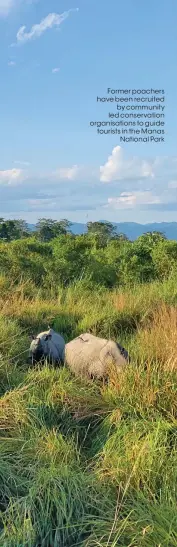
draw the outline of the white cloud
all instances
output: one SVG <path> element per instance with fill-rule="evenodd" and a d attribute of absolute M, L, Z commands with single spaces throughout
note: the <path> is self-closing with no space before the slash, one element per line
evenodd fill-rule
<path fill-rule="evenodd" d="M 14 66 L 17 64 L 13 61 L 9 61 L 8 64 L 8 66 Z"/>
<path fill-rule="evenodd" d="M 103 182 L 110 182 L 123 180 L 128 179 L 130 180 L 140 178 L 148 178 L 154 176 L 152 165 L 146 160 L 144 160 L 139 157 L 133 157 L 128 158 L 124 155 L 124 151 L 120 146 L 116 146 L 113 150 L 106 163 L 102 166 L 100 166 L 100 180 Z"/>
<path fill-rule="evenodd" d="M 78 8 L 74 9 L 71 9 L 62 13 L 63 14 L 51 13 L 49 14 L 38 24 L 33 25 L 30 31 L 26 33 L 26 26 L 21 26 L 17 33 L 17 43 L 20 44 L 30 41 L 32 39 L 38 38 L 46 31 L 54 27 L 59 27 L 64 20 L 67 19 L 72 11 L 78 11 Z"/>
<path fill-rule="evenodd" d="M 140 205 L 144 205 L 157 204 L 161 203 L 161 201 L 159 197 L 154 195 L 149 191 L 143 191 L 145 192 L 138 191 L 136 192 L 125 192 L 121 193 L 119 197 L 114 198 L 112 197 L 108 198 L 108 204 L 106 207 L 110 206 L 116 209 L 122 209 L 133 208 Z"/>
<path fill-rule="evenodd" d="M 23 181 L 26 177 L 23 170 L 14 168 L 15 169 L 7 170 L 1 170 L 0 173 L 0 184 L 11 185 L 18 184 L 18 183 Z"/>
<path fill-rule="evenodd" d="M 73 180 L 78 180 L 79 177 L 82 172 L 82 170 L 83 168 L 77 165 L 73 165 L 72 167 L 60 168 L 53 174 L 54 178 L 59 179 Z"/>
<path fill-rule="evenodd" d="M 58 73 L 60 70 L 59 66 L 57 69 L 57 67 L 52 69 L 52 73 Z"/>

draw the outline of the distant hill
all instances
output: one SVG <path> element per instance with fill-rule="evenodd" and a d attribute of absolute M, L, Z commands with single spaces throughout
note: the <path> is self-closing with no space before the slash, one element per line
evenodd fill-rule
<path fill-rule="evenodd" d="M 168 223 L 164 222 L 160 223 L 150 223 L 144 225 L 132 222 L 125 222 L 123 223 L 113 223 L 119 233 L 123 233 L 131 240 L 135 240 L 144 233 L 149 232 L 156 231 L 163 232 L 167 238 L 173 240 L 177 240 L 177 222 L 172 222 Z M 81 234 L 86 233 L 87 229 L 86 224 L 78 223 L 73 223 L 71 227 L 72 232 L 76 235 L 80 235 Z M 29 228 L 33 231 L 35 230 L 35 224 L 28 224 Z"/>

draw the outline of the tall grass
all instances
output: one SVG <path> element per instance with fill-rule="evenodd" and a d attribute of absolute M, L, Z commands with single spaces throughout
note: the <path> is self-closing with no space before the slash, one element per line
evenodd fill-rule
<path fill-rule="evenodd" d="M 177 547 L 176 505 L 177 501 L 177 370 L 176 346 L 177 342 L 177 292 L 175 279 L 149 285 L 136 287 L 122 291 L 102 289 L 91 290 L 80 281 L 67 289 L 59 289 L 57 298 L 44 299 L 39 292 L 33 292 L 33 284 L 29 281 L 8 287 L 4 279 L 0 278 L 1 291 L 0 330 L 0 546 L 12 547 L 70 547 L 76 545 L 84 547 Z M 112 369 L 108 385 L 86 382 L 74 377 L 66 368 L 54 368 L 46 364 L 29 370 L 27 363 L 27 357 L 31 334 L 47 327 L 49 323 L 69 340 L 81 332 L 88 330 L 98 335 L 112 338 L 124 344 L 131 354 L 131 363 L 120 377 Z"/>

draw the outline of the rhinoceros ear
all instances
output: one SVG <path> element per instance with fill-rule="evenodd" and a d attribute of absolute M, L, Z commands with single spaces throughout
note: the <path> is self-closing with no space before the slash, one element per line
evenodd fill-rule
<path fill-rule="evenodd" d="M 45 337 L 45 341 L 50 340 L 51 340 L 52 336 L 51 334 L 47 334 Z"/>

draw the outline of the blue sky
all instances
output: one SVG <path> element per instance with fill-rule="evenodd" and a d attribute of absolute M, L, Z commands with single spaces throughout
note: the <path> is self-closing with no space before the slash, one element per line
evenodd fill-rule
<path fill-rule="evenodd" d="M 177 220 L 177 111 L 176 107 L 177 85 L 176 69 L 177 41 L 176 35 L 177 7 L 176 0 L 149 1 L 89 0 L 0 0 L 0 55 L 1 75 L 0 98 L 1 139 L 0 156 L 0 215 L 6 218 L 25 218 L 31 223 L 44 216 L 54 218 L 67 218 L 72 221 L 85 222 L 89 220 L 107 219 L 114 222 L 133 221 L 144 223 Z M 89 125 L 90 121 L 104 119 L 109 108 L 96 102 L 97 95 L 105 96 L 108 87 L 119 89 L 147 89 L 151 88 L 164 89 L 166 94 L 166 137 L 164 143 L 120 143 L 117 135 L 99 135 Z"/>

